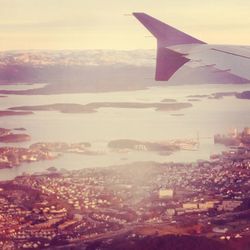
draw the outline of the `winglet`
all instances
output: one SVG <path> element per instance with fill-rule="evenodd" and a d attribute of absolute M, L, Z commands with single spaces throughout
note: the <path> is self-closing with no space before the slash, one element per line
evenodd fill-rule
<path fill-rule="evenodd" d="M 186 44 L 204 44 L 206 43 L 193 37 L 168 25 L 144 13 L 139 13 L 133 13 L 133 14 L 157 39 L 159 47 L 163 47 L 175 45 Z"/>

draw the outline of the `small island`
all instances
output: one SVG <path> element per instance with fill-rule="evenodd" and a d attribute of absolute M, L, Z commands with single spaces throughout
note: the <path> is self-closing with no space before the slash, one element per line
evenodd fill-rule
<path fill-rule="evenodd" d="M 12 130 L 21 131 L 26 131 L 26 129 L 21 127 L 19 128 L 15 128 Z"/>
<path fill-rule="evenodd" d="M 171 114 L 171 116 L 184 116 L 184 114 L 180 113 L 181 114 L 177 113 L 175 114 Z"/>
<path fill-rule="evenodd" d="M 176 99 L 172 99 L 166 98 L 160 101 L 163 102 L 177 102 L 177 100 Z"/>
<path fill-rule="evenodd" d="M 238 92 L 217 92 L 219 93 L 214 93 L 209 96 L 209 99 L 220 99 L 224 97 L 233 96 L 235 97 L 237 93 Z"/>
<path fill-rule="evenodd" d="M 188 95 L 187 98 L 205 98 L 209 97 L 209 95 L 203 94 L 199 95 L 199 94 L 195 95 Z"/>

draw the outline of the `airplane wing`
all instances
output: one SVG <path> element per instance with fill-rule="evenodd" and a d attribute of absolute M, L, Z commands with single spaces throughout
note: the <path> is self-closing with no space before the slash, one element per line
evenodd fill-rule
<path fill-rule="evenodd" d="M 206 71 L 210 72 L 210 76 L 214 75 L 218 82 L 239 83 L 243 83 L 250 82 L 250 46 L 237 46 L 215 45 L 210 45 L 168 25 L 144 13 L 132 13 L 157 39 L 157 55 L 155 81 L 167 81 L 184 65 L 189 67 L 189 68 Z"/>

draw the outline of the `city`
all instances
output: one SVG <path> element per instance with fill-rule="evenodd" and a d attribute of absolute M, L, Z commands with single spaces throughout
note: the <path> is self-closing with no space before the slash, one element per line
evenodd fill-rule
<path fill-rule="evenodd" d="M 250 234 L 249 218 L 250 210 L 250 149 L 249 144 L 244 144 L 244 151 L 242 145 L 232 153 L 230 149 L 222 154 L 208 161 L 199 161 L 195 163 L 169 163 L 161 164 L 153 162 L 144 162 L 114 167 L 85 169 L 72 171 L 52 171 L 46 174 L 28 175 L 20 176 L 11 181 L 4 181 L 0 183 L 0 200 L 1 204 L 0 217 L 0 243 L 2 248 L 7 246 L 11 249 L 34 249 L 53 248 L 75 244 L 86 244 L 86 247 L 93 242 L 103 240 L 112 240 L 121 235 L 128 235 L 125 237 L 147 237 L 151 235 L 189 235 L 202 236 L 227 244 L 244 241 Z"/>

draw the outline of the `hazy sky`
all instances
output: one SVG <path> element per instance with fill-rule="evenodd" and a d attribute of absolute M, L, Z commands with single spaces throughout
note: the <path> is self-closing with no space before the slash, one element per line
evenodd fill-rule
<path fill-rule="evenodd" d="M 200 39 L 209 43 L 234 44 L 245 44 L 250 45 L 250 0 L 144 0 L 0 0 L 0 50 L 17 49 L 136 49 L 155 48 L 155 39 L 148 37 L 144 37 L 150 35 L 145 28 L 133 17 L 123 15 L 133 12 L 145 12 Z"/>

